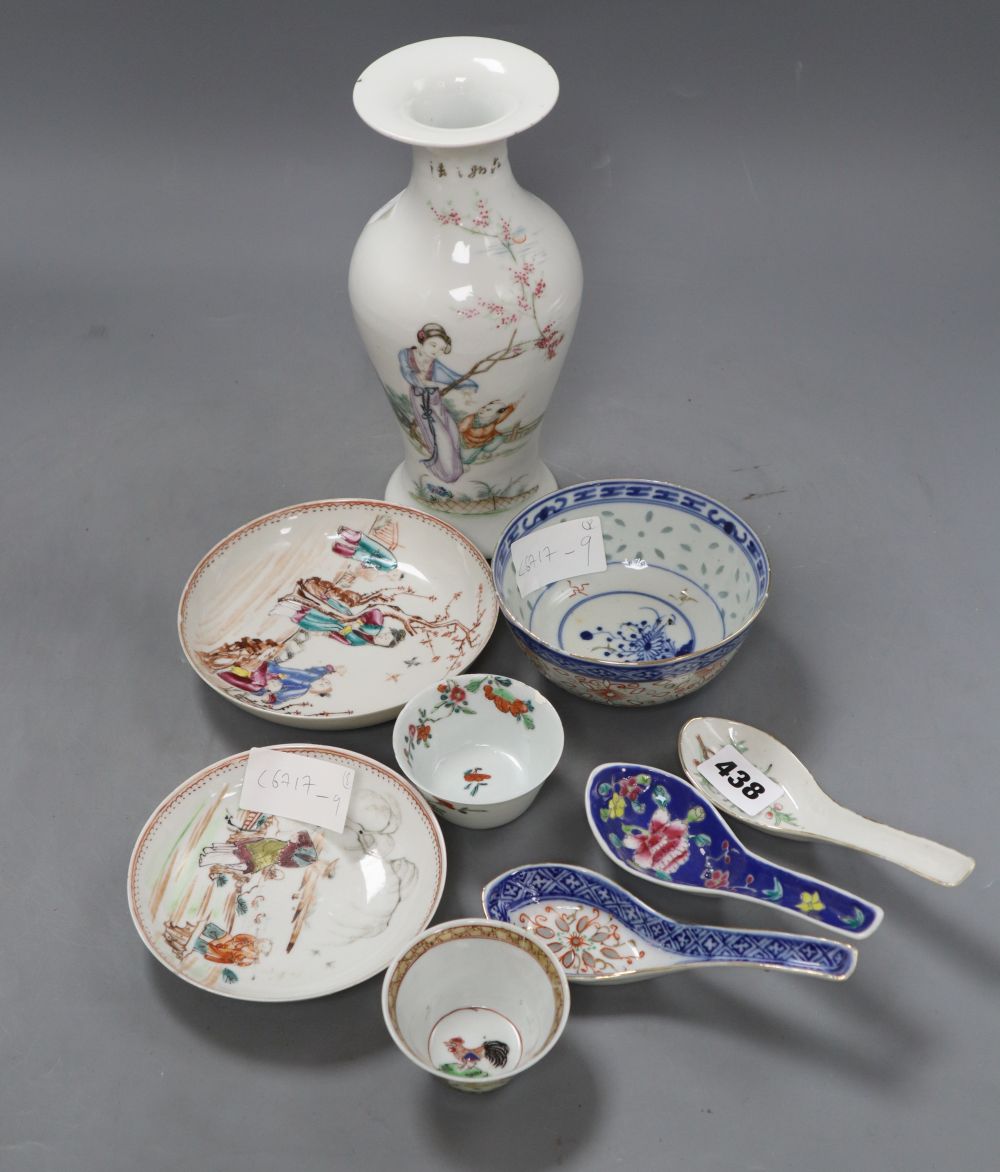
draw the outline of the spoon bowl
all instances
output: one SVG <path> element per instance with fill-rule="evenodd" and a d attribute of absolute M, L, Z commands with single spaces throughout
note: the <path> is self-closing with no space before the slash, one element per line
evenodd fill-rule
<path fill-rule="evenodd" d="M 649 766 L 615 762 L 596 767 L 586 786 L 585 805 L 588 821 L 600 847 L 623 869 L 660 885 L 763 902 L 858 939 L 875 931 L 883 916 L 882 909 L 845 890 L 827 884 L 807 875 L 774 865 L 747 849 L 727 824 L 696 788 L 681 778 Z"/>
<path fill-rule="evenodd" d="M 964 881 L 976 865 L 972 858 L 940 843 L 876 822 L 838 804 L 824 792 L 808 769 L 788 748 L 769 734 L 746 724 L 718 717 L 695 717 L 683 726 L 678 737 L 678 754 L 687 777 L 702 795 L 729 815 L 772 834 L 834 843 L 855 849 L 896 864 L 943 886 L 954 886 Z M 743 754 L 751 763 L 783 788 L 785 794 L 759 813 L 749 816 L 707 782 L 698 767 L 722 748 L 732 748 Z"/>
<path fill-rule="evenodd" d="M 543 943 L 558 960 L 571 983 L 600 984 L 631 982 L 707 965 L 750 966 L 838 980 L 846 979 L 855 969 L 857 954 L 853 947 L 814 937 L 725 928 L 678 922 L 652 909 L 612 880 L 586 868 L 558 863 L 546 863 L 511 869 L 492 879 L 483 890 L 483 906 L 487 916 L 525 930 Z"/>

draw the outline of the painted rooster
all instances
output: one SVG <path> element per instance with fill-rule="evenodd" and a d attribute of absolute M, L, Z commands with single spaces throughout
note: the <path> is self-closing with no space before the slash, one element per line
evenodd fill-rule
<path fill-rule="evenodd" d="M 465 1070 L 476 1066 L 485 1059 L 494 1067 L 500 1068 L 506 1065 L 509 1053 L 508 1044 L 498 1040 L 487 1040 L 478 1048 L 469 1047 L 459 1035 L 446 1041 L 446 1047 L 455 1060 L 458 1069 Z"/>

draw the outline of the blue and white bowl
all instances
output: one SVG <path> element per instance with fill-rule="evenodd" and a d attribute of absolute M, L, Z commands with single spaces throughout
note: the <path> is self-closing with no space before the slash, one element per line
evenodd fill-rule
<path fill-rule="evenodd" d="M 653 480 L 615 479 L 577 484 L 542 497 L 520 512 L 504 531 L 494 552 L 492 570 L 501 610 L 520 646 L 546 677 L 574 694 L 610 705 L 639 706 L 656 704 L 690 694 L 714 678 L 735 654 L 767 599 L 770 569 L 761 541 L 744 520 L 722 503 L 695 491 Z M 524 580 L 525 564 L 540 558 L 515 542 L 547 532 L 545 564 L 579 572 L 579 562 L 569 552 L 579 546 L 581 529 L 556 529 L 563 521 L 575 522 L 596 517 L 606 560 L 605 570 L 594 557 L 592 569 L 542 585 L 522 596 L 518 575 Z"/>

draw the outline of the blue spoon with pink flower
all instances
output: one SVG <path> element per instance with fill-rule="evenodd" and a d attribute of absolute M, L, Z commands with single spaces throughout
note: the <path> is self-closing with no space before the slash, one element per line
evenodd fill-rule
<path fill-rule="evenodd" d="M 600 847 L 623 869 L 662 886 L 760 901 L 858 939 L 870 935 L 882 920 L 882 909 L 847 891 L 771 863 L 747 849 L 725 821 L 692 785 L 679 777 L 650 766 L 624 763 L 609 763 L 596 767 L 587 783 L 585 802 L 588 821 Z"/>

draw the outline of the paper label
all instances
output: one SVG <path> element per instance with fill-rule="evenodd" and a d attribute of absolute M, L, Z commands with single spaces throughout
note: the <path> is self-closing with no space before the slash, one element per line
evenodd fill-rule
<path fill-rule="evenodd" d="M 335 762 L 267 748 L 252 748 L 248 756 L 240 799 L 240 808 L 288 818 L 311 825 L 320 825 L 336 833 L 343 832 L 354 779 L 354 770 Z"/>
<path fill-rule="evenodd" d="M 710 785 L 747 815 L 754 816 L 764 811 L 775 801 L 784 796 L 784 788 L 754 766 L 735 748 L 728 745 L 697 766 L 698 771 Z"/>
<path fill-rule="evenodd" d="M 543 528 L 511 543 L 511 557 L 521 597 L 525 597 L 533 591 L 556 581 L 581 575 L 602 572 L 607 568 L 600 517 L 594 516 L 559 523 Z"/>

